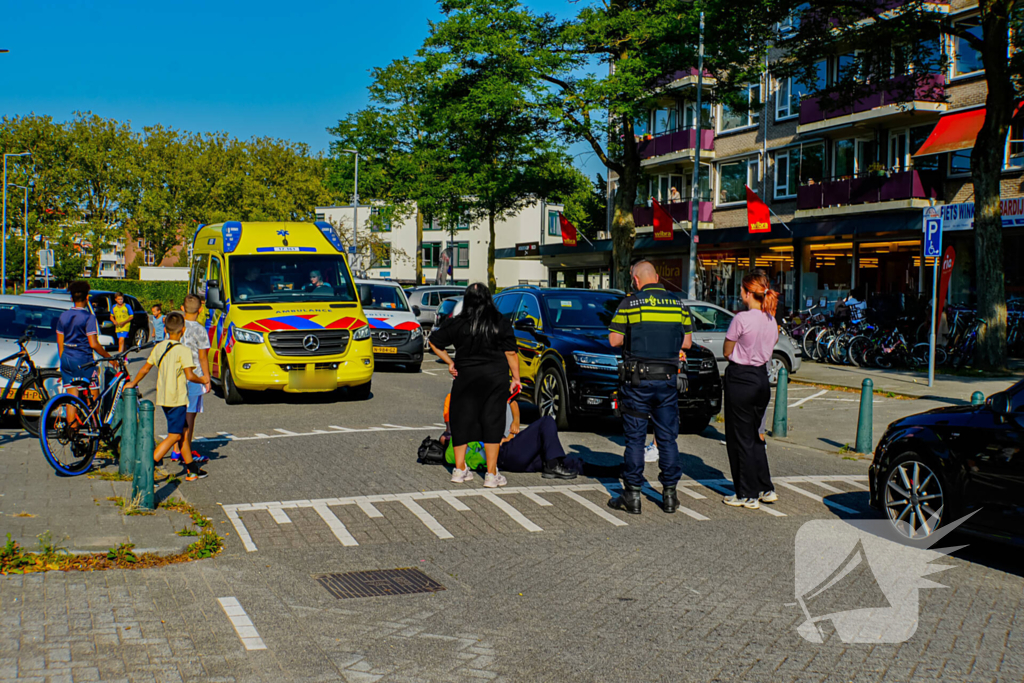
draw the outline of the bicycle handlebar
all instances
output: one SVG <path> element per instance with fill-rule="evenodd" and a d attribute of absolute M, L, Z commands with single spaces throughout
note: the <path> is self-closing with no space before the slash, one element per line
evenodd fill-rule
<path fill-rule="evenodd" d="M 122 352 L 112 354 L 107 358 L 100 358 L 82 366 L 83 367 L 95 367 L 102 363 L 115 363 L 124 361 L 128 354 L 150 348 L 155 345 L 154 341 L 149 343 L 129 348 Z"/>

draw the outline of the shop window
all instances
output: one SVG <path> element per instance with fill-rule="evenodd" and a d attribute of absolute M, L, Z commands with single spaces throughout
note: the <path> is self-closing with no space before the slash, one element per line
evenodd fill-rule
<path fill-rule="evenodd" d="M 984 70 L 981 52 L 976 49 L 964 38 L 957 36 L 951 36 L 951 45 L 953 52 L 952 64 L 953 76 L 961 76 L 980 72 Z M 983 34 L 980 17 L 976 15 L 959 21 L 955 24 L 958 30 L 965 31 L 979 40 L 983 39 Z"/>
<path fill-rule="evenodd" d="M 737 161 L 719 164 L 718 169 L 719 180 L 718 201 L 719 205 L 737 202 L 746 202 L 745 186 L 756 184 L 758 163 L 756 159 L 745 159 Z"/>
<path fill-rule="evenodd" d="M 459 242 L 455 244 L 454 253 L 454 265 L 458 268 L 468 268 L 470 264 L 470 249 L 469 242 Z"/>
<path fill-rule="evenodd" d="M 802 275 L 801 286 L 801 296 L 812 300 L 813 305 L 831 306 L 840 298 L 845 297 L 851 288 L 853 252 L 853 242 L 827 242 L 811 244 L 805 247 L 809 252 L 809 267 L 807 272 Z M 800 303 L 806 304 L 806 300 Z"/>
<path fill-rule="evenodd" d="M 1012 122 L 1007 142 L 1006 161 L 1005 166 L 1008 168 L 1024 168 L 1024 119 L 1018 118 Z"/>
<path fill-rule="evenodd" d="M 422 247 L 422 265 L 425 267 L 436 267 L 439 265 L 441 249 L 441 243 L 425 243 Z"/>
<path fill-rule="evenodd" d="M 759 115 L 758 107 L 761 100 L 761 84 L 754 84 L 747 87 L 746 92 L 748 105 L 744 107 L 735 107 L 724 103 L 720 105 L 719 132 L 729 131 L 755 125 L 758 121 Z"/>

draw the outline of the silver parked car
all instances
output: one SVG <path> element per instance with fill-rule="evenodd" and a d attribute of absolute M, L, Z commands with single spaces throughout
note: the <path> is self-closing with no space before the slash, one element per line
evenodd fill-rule
<path fill-rule="evenodd" d="M 683 300 L 691 312 L 693 320 L 693 341 L 710 349 L 715 355 L 720 370 L 723 374 L 728 362 L 724 355 L 724 344 L 726 332 L 735 314 L 713 304 L 692 300 Z M 780 329 L 780 333 L 769 368 L 771 385 L 776 386 L 779 369 L 785 367 L 790 376 L 799 370 L 801 362 L 796 346 L 788 335 Z"/>
<path fill-rule="evenodd" d="M 418 306 L 420 310 L 417 318 L 421 325 L 427 330 L 435 324 L 436 312 L 442 301 L 451 297 L 464 295 L 465 287 L 446 285 L 429 285 L 414 288 L 406 291 L 410 306 Z"/>

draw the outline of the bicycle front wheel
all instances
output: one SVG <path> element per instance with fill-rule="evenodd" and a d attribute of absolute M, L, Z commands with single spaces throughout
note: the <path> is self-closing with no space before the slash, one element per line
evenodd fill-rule
<path fill-rule="evenodd" d="M 100 431 L 96 416 L 90 413 L 90 407 L 82 400 L 69 394 L 61 394 L 51 399 L 44 408 L 40 420 L 40 444 L 47 461 L 60 474 L 66 476 L 77 476 L 87 472 L 98 450 Z"/>
<path fill-rule="evenodd" d="M 15 412 L 23 428 L 33 436 L 39 436 L 39 420 L 43 409 L 51 397 L 60 393 L 60 372 L 55 370 L 41 370 L 35 374 L 28 377 L 21 383 L 15 398 Z"/>

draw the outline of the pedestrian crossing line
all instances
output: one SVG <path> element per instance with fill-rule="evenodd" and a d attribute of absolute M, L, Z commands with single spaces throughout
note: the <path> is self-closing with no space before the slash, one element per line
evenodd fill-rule
<path fill-rule="evenodd" d="M 832 486 L 821 481 L 807 480 L 801 477 L 793 477 L 788 480 L 791 483 L 810 483 L 831 493 L 839 494 L 846 493 L 842 490 Z"/>
<path fill-rule="evenodd" d="M 408 498 L 404 498 L 399 501 L 418 518 L 440 539 L 451 539 L 455 537 L 446 529 L 428 512 L 414 500 Z"/>
<path fill-rule="evenodd" d="M 473 512 L 463 499 L 476 497 L 485 499 L 525 529 L 532 532 L 542 531 L 541 527 L 502 498 L 519 494 L 544 508 L 553 504 L 541 494 L 557 493 L 578 504 L 614 526 L 628 526 L 626 522 L 605 508 L 580 494 L 584 492 L 598 492 L 608 495 L 618 484 L 589 483 L 584 484 L 507 487 L 499 489 L 464 488 L 393 494 L 381 494 L 335 498 L 232 504 L 221 506 L 247 552 L 255 552 L 257 548 L 239 513 L 266 510 L 278 524 L 292 523 L 285 510 L 312 507 L 344 546 L 360 545 L 329 507 L 350 505 L 360 508 L 369 518 L 384 517 L 383 512 L 376 507 L 375 503 L 398 502 L 420 519 L 438 538 L 448 539 L 452 535 L 418 503 L 423 500 L 441 500 L 459 512 Z M 780 476 L 773 479 L 776 484 L 841 511 L 857 514 L 855 510 L 837 504 L 793 485 L 799 483 L 827 486 L 829 482 L 846 484 L 853 488 L 862 488 L 866 475 Z M 732 495 L 731 482 L 726 479 L 687 480 L 680 480 L 677 490 L 685 494 L 693 493 L 703 499 L 703 495 L 690 489 L 701 487 L 713 490 L 725 495 Z M 683 513 L 698 521 L 709 521 L 708 517 L 692 509 L 680 507 Z M 763 505 L 760 509 L 773 516 L 786 517 L 785 513 Z M 651 483 L 652 490 L 661 484 Z"/>
<path fill-rule="evenodd" d="M 829 506 L 836 510 L 850 514 L 860 514 L 855 510 L 837 503 L 800 488 L 787 481 L 778 481 L 778 485 Z"/>

